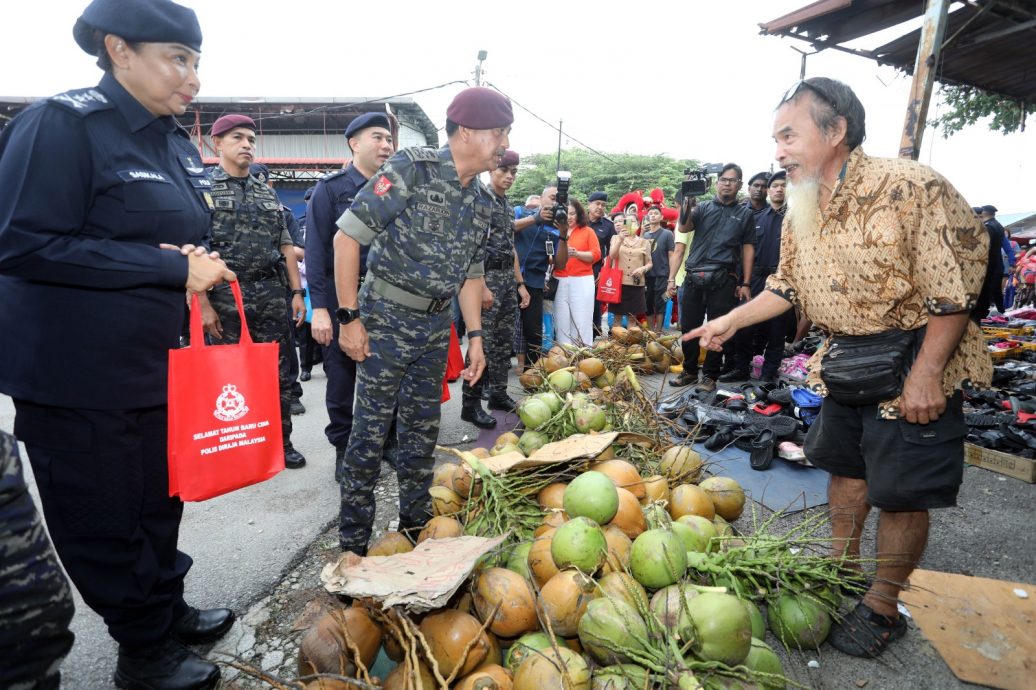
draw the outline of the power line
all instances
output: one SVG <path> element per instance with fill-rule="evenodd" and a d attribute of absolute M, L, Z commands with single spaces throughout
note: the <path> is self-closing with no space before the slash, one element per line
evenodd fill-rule
<path fill-rule="evenodd" d="M 562 129 L 543 118 L 527 108 L 497 86 L 490 82 L 486 82 L 486 85 L 496 90 L 511 100 L 511 102 L 549 127 L 557 132 L 562 133 Z M 566 132 L 567 137 L 589 151 L 617 165 L 619 163 L 605 154 L 580 141 Z"/>

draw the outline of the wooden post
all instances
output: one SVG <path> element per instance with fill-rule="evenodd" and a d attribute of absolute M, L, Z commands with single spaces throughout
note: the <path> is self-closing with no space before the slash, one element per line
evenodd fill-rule
<path fill-rule="evenodd" d="M 918 159 L 927 116 L 942 46 L 950 0 L 928 0 L 920 37 L 899 154 L 902 158 Z"/>

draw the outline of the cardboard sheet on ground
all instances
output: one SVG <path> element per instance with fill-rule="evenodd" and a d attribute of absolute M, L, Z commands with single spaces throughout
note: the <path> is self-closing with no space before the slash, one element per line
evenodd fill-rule
<path fill-rule="evenodd" d="M 524 456 L 521 452 L 512 452 L 486 458 L 481 461 L 492 473 L 503 474 L 509 470 L 553 464 L 579 459 L 591 458 L 603 452 L 620 434 L 615 431 L 603 434 L 575 435 L 563 440 L 546 444 L 529 457 Z"/>
<path fill-rule="evenodd" d="M 918 569 L 910 575 L 910 589 L 902 593 L 901 597 L 924 636 L 930 641 L 956 676 L 962 681 L 1009 690 L 1020 690 L 1034 687 L 1033 675 L 1036 671 L 1036 586 Z M 1015 590 L 1028 596 L 1023 598 Z"/>
<path fill-rule="evenodd" d="M 431 539 L 418 544 L 413 551 L 400 554 L 362 558 L 351 553 L 345 553 L 335 562 L 326 564 L 320 575 L 326 590 L 334 594 L 342 593 L 355 598 L 374 598 L 387 607 L 402 605 L 414 613 L 441 608 L 467 579 L 479 559 L 504 541 L 506 534 L 493 538 L 467 536 L 445 539 Z"/>
<path fill-rule="evenodd" d="M 829 474 L 822 470 L 804 467 L 795 463 L 791 463 L 776 457 L 768 470 L 758 471 L 751 468 L 747 452 L 732 446 L 716 452 L 705 449 L 702 444 L 694 444 L 704 462 L 711 464 L 711 472 L 734 478 L 751 498 L 773 511 L 797 512 L 826 504 Z"/>

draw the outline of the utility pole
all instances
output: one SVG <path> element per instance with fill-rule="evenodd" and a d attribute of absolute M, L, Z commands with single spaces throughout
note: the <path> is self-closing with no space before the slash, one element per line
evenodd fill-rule
<path fill-rule="evenodd" d="M 941 54 L 950 0 L 927 0 L 924 22 L 921 30 L 910 93 L 898 157 L 918 160 L 919 154 L 938 64 Z"/>
<path fill-rule="evenodd" d="M 482 86 L 482 65 L 484 60 L 486 60 L 488 54 L 486 50 L 480 50 L 477 55 L 477 63 L 474 74 L 475 82 L 476 86 Z"/>
<path fill-rule="evenodd" d="M 563 124 L 563 120 L 559 120 L 558 135 L 559 133 L 558 144 L 557 161 L 556 168 L 556 172 L 561 170 L 561 164 L 560 166 L 562 147 L 562 140 Z"/>

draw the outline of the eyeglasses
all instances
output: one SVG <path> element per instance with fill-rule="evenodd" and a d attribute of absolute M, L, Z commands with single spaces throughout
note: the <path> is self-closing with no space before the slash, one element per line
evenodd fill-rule
<path fill-rule="evenodd" d="M 835 106 L 833 99 L 820 87 L 805 80 L 800 80 L 789 88 L 783 97 L 779 105 L 781 105 L 793 99 L 801 88 L 805 88 L 813 92 L 829 105 L 833 107 Z"/>
<path fill-rule="evenodd" d="M 736 184 L 740 182 L 740 178 L 719 177 L 717 180 L 717 183 L 732 184 Z"/>

